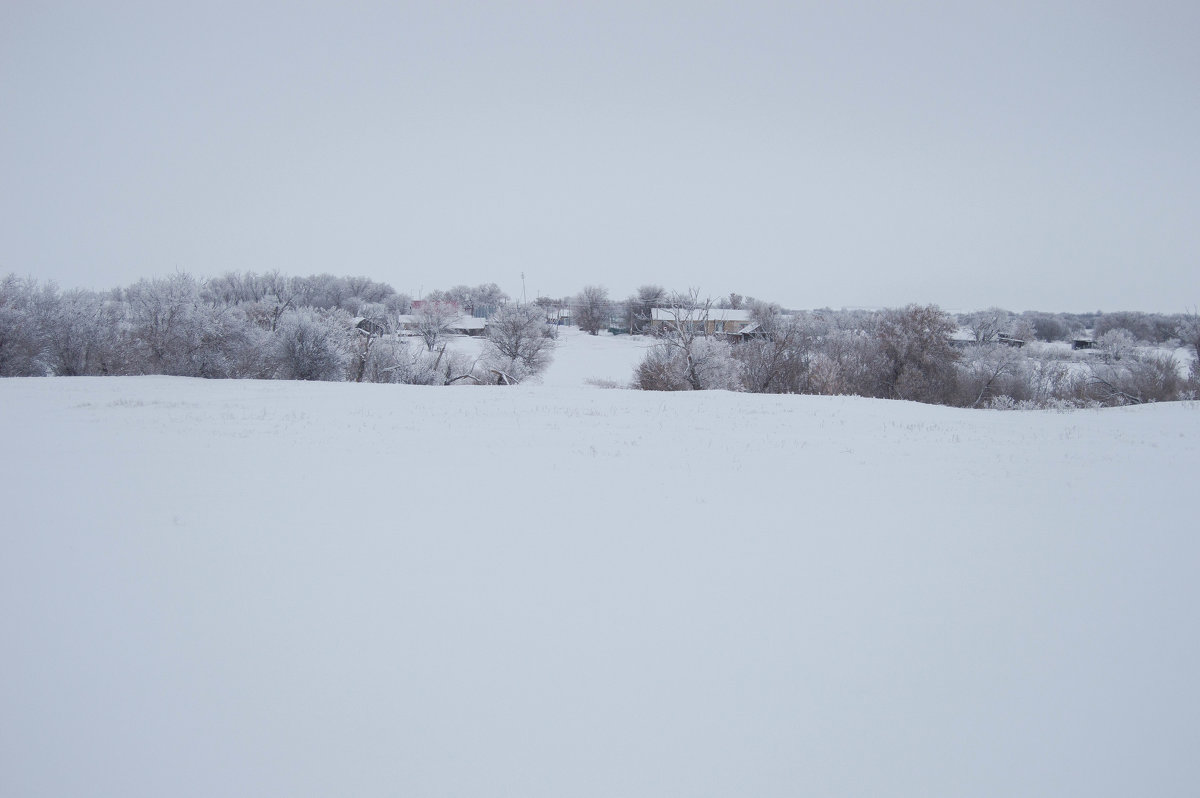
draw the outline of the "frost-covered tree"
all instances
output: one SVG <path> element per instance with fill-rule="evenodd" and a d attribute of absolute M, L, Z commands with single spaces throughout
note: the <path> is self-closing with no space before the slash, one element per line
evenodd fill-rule
<path fill-rule="evenodd" d="M 576 297 L 573 304 L 573 321 L 579 329 L 593 335 L 607 326 L 610 313 L 610 304 L 607 291 L 603 286 L 591 285 L 585 287 Z"/>
<path fill-rule="evenodd" d="M 823 335 L 808 367 L 808 383 L 813 393 L 825 395 L 855 395 L 880 398 L 889 397 L 885 376 L 890 368 L 879 339 L 870 331 L 856 328 L 836 328 Z"/>
<path fill-rule="evenodd" d="M 71 290 L 60 295 L 54 305 L 51 317 L 46 319 L 43 330 L 44 352 L 47 366 L 53 374 L 62 376 L 99 375 L 121 373 L 122 369 L 120 330 L 125 311 L 124 306 L 110 297 L 89 291 Z"/>
<path fill-rule="evenodd" d="M 425 385 L 439 384 L 438 357 L 421 347 L 410 346 L 408 342 L 394 337 L 385 337 L 378 340 L 368 351 L 363 371 L 362 379 L 368 382 Z"/>
<path fill-rule="evenodd" d="M 1120 359 L 1090 364 L 1090 375 L 1086 383 L 1087 396 L 1106 405 L 1142 404 L 1148 402 L 1171 401 L 1181 398 L 1185 383 L 1175 359 L 1168 353 L 1147 353 L 1129 352 Z"/>
<path fill-rule="evenodd" d="M 634 386 L 651 390 L 705 390 L 710 389 L 743 390 L 742 366 L 734 357 L 729 342 L 707 337 L 707 324 L 712 305 L 711 299 L 701 300 L 696 288 L 684 293 L 678 293 L 669 298 L 660 330 L 659 342 L 650 350 L 635 371 Z"/>
<path fill-rule="evenodd" d="M 196 280 L 186 273 L 178 273 L 168 277 L 140 281 L 123 292 L 126 304 L 125 338 L 128 343 L 125 354 L 125 368 L 131 372 L 214 378 L 259 376 L 263 373 L 261 350 L 266 340 L 265 332 L 245 310 L 246 305 L 232 305 L 213 300 Z"/>
<path fill-rule="evenodd" d="M 626 301 L 627 308 L 630 318 L 631 333 L 643 333 L 649 329 L 652 318 L 652 308 L 661 307 L 667 304 L 668 293 L 662 286 L 654 285 L 643 285 L 631 296 Z"/>
<path fill-rule="evenodd" d="M 632 382 L 633 387 L 641 390 L 662 391 L 683 391 L 695 389 L 687 374 L 687 364 L 682 362 L 679 356 L 679 350 L 660 342 L 652 346 L 635 369 Z"/>
<path fill-rule="evenodd" d="M 36 280 L 19 278 L 11 273 L 0 280 L 0 376 L 39 376 L 45 374 L 47 369 L 44 357 L 41 335 L 42 315 L 40 308 L 44 303 L 43 289 L 38 288 Z"/>
<path fill-rule="evenodd" d="M 1007 333 L 1012 338 L 1022 342 L 1026 342 L 1033 341 L 1036 337 L 1036 332 L 1031 321 L 1021 317 L 1010 317 L 1010 321 Z"/>
<path fill-rule="evenodd" d="M 392 332 L 398 331 L 399 326 L 398 320 L 400 316 L 412 314 L 412 298 L 406 294 L 398 293 L 389 297 L 380 304 L 384 309 L 384 318 L 387 329 Z"/>
<path fill-rule="evenodd" d="M 1181 317 L 1176 328 L 1176 334 L 1182 345 L 1191 349 L 1192 359 L 1189 377 L 1190 387 L 1193 397 L 1200 392 L 1200 312 L 1194 311 Z"/>
<path fill-rule="evenodd" d="M 1094 320 L 1093 333 L 1097 340 L 1109 331 L 1123 329 L 1131 333 L 1135 340 L 1153 343 L 1162 343 L 1175 336 L 1179 317 L 1170 317 L 1158 314 L 1130 311 L 1119 311 L 1102 314 Z"/>
<path fill-rule="evenodd" d="M 302 308 L 284 316 L 274 336 L 274 361 L 281 378 L 299 380 L 340 380 L 345 378 L 350 355 L 351 327 L 345 314 L 322 313 L 312 308 Z"/>
<path fill-rule="evenodd" d="M 761 334 L 737 345 L 732 352 L 742 365 L 742 375 L 746 391 L 764 393 L 811 393 L 809 378 L 810 368 L 818 346 L 818 325 L 813 319 L 798 315 L 785 318 L 762 302 L 754 311 L 754 318 L 759 323 Z"/>
<path fill-rule="evenodd" d="M 733 356 L 730 343 L 711 337 L 697 337 L 686 349 L 664 338 L 653 346 L 635 370 L 633 386 L 645 390 L 679 391 L 684 390 L 725 390 L 738 391 L 743 389 L 741 365 Z"/>
<path fill-rule="evenodd" d="M 264 275 L 256 276 L 254 280 L 253 300 L 245 305 L 245 312 L 258 326 L 270 332 L 275 331 L 284 314 L 298 306 L 300 288 L 296 279 L 281 275 L 277 272 L 271 272 Z"/>
<path fill-rule="evenodd" d="M 272 366 L 269 355 L 271 334 L 261 328 L 240 307 L 202 307 L 197 317 L 202 320 L 198 345 L 189 355 L 190 375 L 209 378 L 264 378 L 272 375 Z"/>
<path fill-rule="evenodd" d="M 1069 340 L 1072 332 L 1069 322 L 1060 315 L 1044 313 L 1026 313 L 1023 317 L 1032 327 L 1035 337 L 1039 340 L 1050 342 Z"/>
<path fill-rule="evenodd" d="M 541 372 L 549 364 L 555 344 L 552 328 L 545 323 L 543 312 L 535 306 L 508 306 L 492 316 L 488 323 L 484 360 L 487 367 L 500 383 L 509 384 L 522 381 Z"/>
<path fill-rule="evenodd" d="M 1021 349 L 1003 344 L 990 344 L 971 348 L 960 361 L 958 378 L 960 395 L 958 404 L 970 407 L 984 407 L 990 400 L 1003 395 L 1015 400 L 1028 399 L 1027 380 L 1020 379 L 1028 360 Z"/>
<path fill-rule="evenodd" d="M 447 290 L 431 292 L 428 297 L 437 301 L 453 302 L 469 315 L 488 316 L 509 302 L 509 296 L 495 283 L 485 283 L 473 286 L 462 284 L 453 286 Z"/>
<path fill-rule="evenodd" d="M 297 279 L 285 276 L 276 270 L 260 274 L 252 272 L 229 272 L 205 281 L 202 287 L 202 293 L 205 299 L 214 303 L 231 305 L 248 304 L 263 302 L 271 295 L 284 296 L 293 296 L 296 291 Z"/>
<path fill-rule="evenodd" d="M 954 394 L 954 365 L 961 355 L 950 343 L 951 336 L 957 327 L 953 319 L 936 305 L 914 305 L 886 311 L 877 320 L 875 332 L 887 366 L 881 375 L 884 388 L 888 397 L 935 403 L 947 403 Z"/>
<path fill-rule="evenodd" d="M 365 277 L 341 277 L 326 273 L 296 279 L 297 306 L 308 306 L 326 310 L 338 308 L 357 316 L 362 305 L 383 302 L 396 291 L 389 285 L 377 282 Z"/>
<path fill-rule="evenodd" d="M 362 310 L 363 306 L 383 303 L 388 298 L 397 292 L 388 284 L 375 281 L 365 276 L 353 276 L 344 278 L 349 296 L 341 305 L 342 309 L 353 315 L 363 315 Z"/>
<path fill-rule="evenodd" d="M 985 310 L 967 314 L 961 318 L 962 322 L 971 332 L 977 343 L 990 343 L 995 342 L 1001 333 L 1009 333 L 1012 315 L 1009 311 L 994 307 Z"/>
<path fill-rule="evenodd" d="M 700 372 L 700 354 L 697 344 L 706 338 L 708 320 L 712 305 L 711 299 L 700 300 L 698 290 L 692 289 L 685 293 L 677 293 L 668 298 L 668 307 L 663 309 L 665 316 L 661 321 L 659 346 L 664 350 L 674 350 L 669 357 L 658 356 L 653 350 L 647 356 L 647 360 L 657 357 L 660 362 L 681 365 L 684 378 L 692 390 L 702 390 L 704 387 Z M 640 373 L 634 383 L 643 382 Z"/>
<path fill-rule="evenodd" d="M 144 279 L 126 289 L 124 297 L 128 306 L 129 332 L 133 358 L 138 370 L 144 373 L 192 376 L 192 357 L 207 332 L 209 305 L 203 301 L 197 281 L 187 273 L 177 273 L 164 278 Z"/>
<path fill-rule="evenodd" d="M 1111 328 L 1096 338 L 1096 348 L 1109 360 L 1118 361 L 1133 352 L 1137 344 L 1134 334 L 1123 328 Z"/>
<path fill-rule="evenodd" d="M 1175 330 L 1175 335 L 1183 346 L 1190 347 L 1194 356 L 1200 361 L 1200 313 L 1194 312 L 1180 317 Z"/>
<path fill-rule="evenodd" d="M 717 390 L 740 391 L 744 389 L 741 372 L 741 364 L 733 357 L 731 344 L 726 341 L 706 336 L 693 344 L 691 369 L 697 376 L 702 389 L 707 390 Z"/>
<path fill-rule="evenodd" d="M 422 304 L 416 315 L 416 330 L 423 340 L 428 351 L 432 351 L 438 343 L 447 333 L 452 322 L 459 317 L 460 313 L 456 305 L 447 300 L 431 300 L 427 299 Z"/>

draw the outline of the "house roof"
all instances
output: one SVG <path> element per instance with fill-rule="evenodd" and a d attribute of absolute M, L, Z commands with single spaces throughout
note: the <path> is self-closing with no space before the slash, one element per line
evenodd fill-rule
<path fill-rule="evenodd" d="M 482 330 L 486 328 L 486 319 L 468 316 L 461 316 L 456 319 L 447 325 L 449 329 L 468 330 Z"/>
<path fill-rule="evenodd" d="M 469 316 L 460 316 L 447 323 L 446 327 L 449 329 L 460 330 L 482 330 L 486 328 L 486 319 Z M 398 324 L 402 327 L 417 326 L 420 322 L 420 316 L 411 314 L 406 315 L 400 315 L 396 317 Z"/>
<path fill-rule="evenodd" d="M 675 308 L 651 308 L 652 320 L 669 322 L 680 321 L 698 321 L 705 319 L 712 321 L 728 321 L 749 322 L 752 318 L 751 312 L 747 310 L 740 310 L 711 308 L 706 311 L 702 309 L 687 310 Z"/>

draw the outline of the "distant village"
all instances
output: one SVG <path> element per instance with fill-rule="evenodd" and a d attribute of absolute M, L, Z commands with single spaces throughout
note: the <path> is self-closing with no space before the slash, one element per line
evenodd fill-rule
<path fill-rule="evenodd" d="M 536 378 L 552 358 L 558 333 L 566 327 L 588 335 L 646 336 L 646 354 L 625 387 L 647 390 L 712 390 L 788 394 L 849 395 L 991 409 L 1097 407 L 1195 398 L 1200 381 L 1197 364 L 1200 322 L 1196 314 L 1017 312 L 994 308 L 953 315 L 931 304 L 882 309 L 794 309 L 735 293 L 715 298 L 648 284 L 624 299 L 611 298 L 603 286 L 591 285 L 568 297 L 515 300 L 493 283 L 431 291 L 415 299 L 369 277 L 232 273 L 203 280 L 181 272 L 105 292 L 68 289 L 9 274 L 0 281 L 0 376 L 61 376 L 159 374 L 213 378 L 339 380 L 428 385 L 509 385 Z M 482 345 L 469 352 L 453 345 L 454 338 L 482 338 Z"/>

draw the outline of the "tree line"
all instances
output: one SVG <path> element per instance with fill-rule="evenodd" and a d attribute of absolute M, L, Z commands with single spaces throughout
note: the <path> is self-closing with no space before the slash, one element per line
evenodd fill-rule
<path fill-rule="evenodd" d="M 612 300 L 601 285 L 589 285 L 570 297 L 540 297 L 528 304 L 515 302 L 494 283 L 431 291 L 419 301 L 367 277 L 232 272 L 204 281 L 182 272 L 104 292 L 68 289 L 9 274 L 0 281 L 0 376 L 161 374 L 192 377 L 370 381 L 431 385 L 516 383 L 542 371 L 553 353 L 556 323 L 565 309 L 572 324 L 593 335 L 606 331 L 658 335 L 632 377 L 632 387 L 656 390 L 722 389 L 764 393 L 839 394 L 911 400 L 967 407 L 1113 405 L 1195 397 L 1200 381 L 1196 356 L 1186 369 L 1170 353 L 1172 346 L 1195 352 L 1200 340 L 1200 321 L 1195 313 L 1172 316 L 1133 312 L 1082 314 L 1031 312 L 1016 314 L 996 308 L 956 317 L 930 304 L 875 311 L 826 309 L 790 312 L 775 304 L 736 294 L 714 300 L 646 284 L 623 300 Z M 444 345 L 453 320 L 462 314 L 489 316 L 482 356 L 472 357 Z M 743 310 L 754 320 L 753 335 L 713 336 L 682 320 L 721 309 Z M 1067 341 L 1087 334 L 1096 351 L 1073 354 Z M 653 309 L 667 312 L 666 322 L 653 329 Z"/>
<path fill-rule="evenodd" d="M 421 320 L 428 325 L 417 346 L 394 334 L 414 309 L 412 298 L 366 277 L 340 277 L 324 274 L 302 277 L 246 272 L 199 280 L 183 272 L 108 291 L 60 290 L 55 284 L 9 275 L 0 280 L 0 376 L 172 375 L 189 377 L 367 381 L 432 385 L 515 383 L 546 367 L 555 339 L 540 310 L 512 305 L 496 285 L 462 286 L 429 294 Z M 452 317 L 439 309 L 488 305 L 494 317 L 480 358 L 448 350 L 442 338 Z"/>
<path fill-rule="evenodd" d="M 957 317 L 931 304 L 875 311 L 809 311 L 786 313 L 776 305 L 749 300 L 753 334 L 742 336 L 705 335 L 693 320 L 714 310 L 717 305 L 692 293 L 672 296 L 658 341 L 637 368 L 633 386 L 650 390 L 724 389 L 750 392 L 864 396 L 977 408 L 1108 406 L 1194 398 L 1200 388 L 1200 316 L 1165 317 L 1139 313 L 1097 314 L 1090 333 L 1063 314 L 1013 314 L 997 308 Z M 1090 349 L 1076 353 L 1064 339 L 1082 337 Z M 1190 367 L 1182 365 L 1174 351 L 1191 351 Z M 1115 325 L 1131 324 L 1139 332 Z"/>
<path fill-rule="evenodd" d="M 601 286 L 589 286 L 573 297 L 558 300 L 538 298 L 545 305 L 568 304 L 580 329 L 596 335 L 607 326 L 615 332 L 655 333 L 659 339 L 636 369 L 631 385 L 645 390 L 692 390 L 719 389 L 749 392 L 842 395 L 909 400 L 963 407 L 1078 407 L 1132 404 L 1193 398 L 1200 393 L 1200 317 L 1196 313 L 1169 315 L 1138 312 L 1055 313 L 1034 310 L 1018 314 L 997 307 L 956 316 L 929 304 L 873 311 L 825 309 L 787 312 L 779 305 L 734 293 L 718 299 L 702 299 L 696 291 L 670 291 L 659 285 L 644 285 L 623 301 L 612 301 Z M 695 319 L 723 309 L 747 311 L 755 325 L 752 335 L 710 335 Z M 1176 359 L 1174 349 L 1191 352 L 1190 367 Z M 655 331 L 652 312 L 656 307 L 667 316 Z M 1075 354 L 1070 343 L 1078 338 L 1089 350 Z"/>

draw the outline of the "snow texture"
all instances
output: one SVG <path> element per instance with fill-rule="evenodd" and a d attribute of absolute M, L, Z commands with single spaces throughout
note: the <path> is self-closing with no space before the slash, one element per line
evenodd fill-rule
<path fill-rule="evenodd" d="M 459 388 L 145 378 L 0 380 L 0 507 L 0 792 L 6 796 L 801 796 L 1187 796 L 1200 784 L 1200 637 L 1194 481 L 1200 457 L 1200 410 L 1193 402 L 1074 413 L 969 411 L 866 399 L 598 390 L 579 385 L 586 376 L 627 380 L 616 364 L 646 342 L 567 337 L 543 386 Z M 570 353 L 608 346 L 594 369 Z"/>

